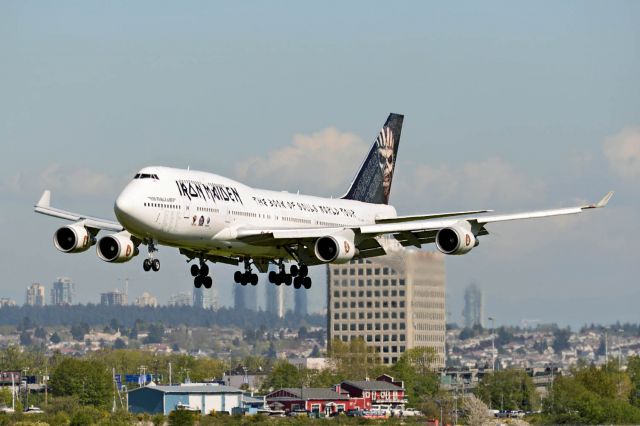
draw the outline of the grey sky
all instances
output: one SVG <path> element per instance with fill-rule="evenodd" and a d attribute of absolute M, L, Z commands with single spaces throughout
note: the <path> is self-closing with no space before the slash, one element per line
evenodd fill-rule
<path fill-rule="evenodd" d="M 44 188 L 53 189 L 53 204 L 111 218 L 115 195 L 138 169 L 146 165 L 190 166 L 238 178 L 250 184 L 325 195 L 342 195 L 389 111 L 406 114 L 391 200 L 402 214 L 491 207 L 503 211 L 562 206 L 596 200 L 610 189 L 618 191 L 607 209 L 579 217 L 492 226 L 479 247 L 466 256 L 447 259 L 449 309 L 452 321 L 460 318 L 463 288 L 474 280 L 486 293 L 487 312 L 500 323 L 517 323 L 524 318 L 578 325 L 593 321 L 638 321 L 639 272 L 636 236 L 640 234 L 639 200 L 640 190 L 640 2 L 454 2 L 326 2 L 315 4 L 299 2 L 39 2 L 9 1 L 0 3 L 0 144 L 0 192 L 2 196 L 0 262 L 3 279 L 0 294 L 24 302 L 24 288 L 33 281 L 49 285 L 60 274 L 76 280 L 81 301 L 98 300 L 97 293 L 122 285 L 121 278 L 130 276 L 132 296 L 147 290 L 165 300 L 177 289 L 191 290 L 186 264 L 172 249 L 162 249 L 163 268 L 159 274 L 143 274 L 139 258 L 121 266 L 101 262 L 93 251 L 69 256 L 55 251 L 50 239 L 60 221 L 32 214 L 32 206 Z M 220 297 L 229 300 L 232 268 L 215 268 Z M 324 306 L 323 269 L 317 268 L 311 297 Z"/>

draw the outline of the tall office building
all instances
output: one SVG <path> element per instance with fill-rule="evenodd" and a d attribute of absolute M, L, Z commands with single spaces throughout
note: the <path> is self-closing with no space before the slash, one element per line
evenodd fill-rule
<path fill-rule="evenodd" d="M 283 318 L 285 314 L 285 308 L 284 287 L 283 285 L 277 286 L 267 282 L 265 282 L 264 285 L 265 291 L 266 311 L 275 315 L 280 318 Z"/>
<path fill-rule="evenodd" d="M 484 327 L 484 300 L 482 291 L 474 282 L 465 289 L 464 296 L 464 303 L 463 314 L 464 326 L 467 328 L 472 328 L 477 325 Z"/>
<path fill-rule="evenodd" d="M 122 306 L 127 305 L 127 298 L 125 294 L 117 288 L 116 290 L 109 292 L 101 293 L 101 305 L 106 306 Z"/>
<path fill-rule="evenodd" d="M 361 337 L 380 354 L 382 364 L 394 364 L 405 350 L 417 347 L 433 347 L 437 357 L 434 367 L 445 367 L 445 335 L 446 329 L 444 256 L 437 252 L 428 252 L 402 249 L 391 251 L 389 255 L 356 261 L 342 265 L 328 265 L 328 293 L 327 297 L 329 342 L 336 338 L 346 341 Z"/>
<path fill-rule="evenodd" d="M 137 297 L 135 301 L 135 306 L 142 307 L 156 307 L 158 306 L 158 302 L 156 297 L 151 294 L 147 292 L 143 292 L 141 296 Z"/>
<path fill-rule="evenodd" d="M 256 311 L 257 309 L 257 304 L 258 290 L 256 286 L 248 285 L 243 286 L 239 284 L 235 284 L 233 288 L 234 304 L 234 309 L 244 309 Z"/>
<path fill-rule="evenodd" d="M 213 287 L 208 289 L 203 287 L 199 288 L 194 288 L 193 293 L 193 306 L 198 308 L 216 310 L 217 308 L 215 286 L 211 286 Z"/>
<path fill-rule="evenodd" d="M 168 303 L 169 306 L 192 306 L 192 296 L 191 292 L 179 292 L 181 293 L 174 294 L 170 296 Z"/>
<path fill-rule="evenodd" d="M 31 306 L 45 306 L 45 287 L 38 283 L 33 283 L 27 288 L 26 293 L 25 304 Z"/>
<path fill-rule="evenodd" d="M 304 316 L 308 315 L 308 302 L 307 295 L 308 291 L 303 287 L 299 289 L 293 289 L 294 293 L 294 313 L 297 315 Z"/>
<path fill-rule="evenodd" d="M 64 277 L 59 277 L 53 284 L 51 291 L 51 305 L 72 305 L 75 293 L 75 287 L 73 283 L 70 278 Z"/>

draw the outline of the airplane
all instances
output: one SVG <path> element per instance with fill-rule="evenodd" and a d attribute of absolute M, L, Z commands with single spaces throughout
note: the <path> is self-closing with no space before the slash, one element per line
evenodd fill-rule
<path fill-rule="evenodd" d="M 479 244 L 479 237 L 489 235 L 486 225 L 498 222 L 574 214 L 606 206 L 614 192 L 608 192 L 598 203 L 574 207 L 509 214 L 490 214 L 493 210 L 478 210 L 399 216 L 389 199 L 404 116 L 391 112 L 376 138 L 345 195 L 338 198 L 326 198 L 253 188 L 228 178 L 208 172 L 164 167 L 145 167 L 137 173 L 115 200 L 114 211 L 117 221 L 102 219 L 51 207 L 51 191 L 45 190 L 35 207 L 35 212 L 74 222 L 56 230 L 53 237 L 54 247 L 65 253 L 83 253 L 95 244 L 98 257 L 104 261 L 114 263 L 128 262 L 140 253 L 140 245 L 146 245 L 148 253 L 142 264 L 145 271 L 160 271 L 160 261 L 156 256 L 159 245 L 174 247 L 191 262 L 198 260 L 189 267 L 196 288 L 211 288 L 212 280 L 207 262 L 240 265 L 242 269 L 235 272 L 234 281 L 242 285 L 258 285 L 258 276 L 252 269 L 265 274 L 273 264 L 268 276 L 270 283 L 308 289 L 313 285 L 307 267 L 386 255 L 389 249 L 388 240 L 394 240 L 401 245 L 419 247 L 433 243 L 440 252 L 449 255 L 465 255 Z M 98 239 L 99 230 L 111 232 Z"/>

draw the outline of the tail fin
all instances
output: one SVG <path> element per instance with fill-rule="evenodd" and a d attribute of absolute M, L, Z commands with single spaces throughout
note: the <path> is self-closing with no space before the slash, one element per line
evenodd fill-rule
<path fill-rule="evenodd" d="M 389 197 L 404 116 L 392 113 L 388 117 L 366 158 L 350 187 L 346 195 L 341 198 L 377 204 L 388 204 Z"/>

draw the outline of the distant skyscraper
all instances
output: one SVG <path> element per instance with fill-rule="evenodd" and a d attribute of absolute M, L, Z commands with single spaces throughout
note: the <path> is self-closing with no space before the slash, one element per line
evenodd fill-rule
<path fill-rule="evenodd" d="M 45 287 L 38 283 L 33 283 L 27 288 L 26 293 L 26 297 L 25 304 L 31 306 L 45 306 Z"/>
<path fill-rule="evenodd" d="M 257 310 L 257 296 L 258 294 L 256 286 L 249 285 L 243 286 L 238 284 L 233 287 L 234 304 L 234 308 L 237 309 Z"/>
<path fill-rule="evenodd" d="M 208 289 L 203 287 L 199 288 L 194 288 L 193 293 L 193 306 L 204 309 L 210 309 L 214 310 L 217 309 L 216 297 L 215 292 L 215 287 Z"/>
<path fill-rule="evenodd" d="M 59 277 L 53 284 L 51 291 L 51 305 L 72 305 L 75 293 L 75 287 L 73 283 L 70 278 L 64 277 Z"/>
<path fill-rule="evenodd" d="M 294 310 L 295 314 L 299 315 L 303 315 L 303 316 L 308 314 L 308 308 L 307 291 L 304 287 L 299 289 L 294 289 Z"/>
<path fill-rule="evenodd" d="M 142 307 L 156 307 L 158 306 L 158 302 L 156 297 L 147 292 L 143 292 L 142 295 L 135 299 L 135 306 Z"/>
<path fill-rule="evenodd" d="M 358 338 L 364 339 L 367 345 L 374 347 L 384 365 L 395 364 L 405 350 L 418 347 L 432 347 L 437 355 L 436 366 L 443 367 L 445 363 L 445 278 L 444 257 L 441 253 L 412 250 L 395 250 L 384 256 L 355 261 L 347 264 L 328 266 L 327 309 L 329 343 L 338 338 L 345 342 Z"/>
<path fill-rule="evenodd" d="M 0 308 L 6 307 L 10 307 L 17 306 L 16 301 L 8 298 L 0 298 Z"/>
<path fill-rule="evenodd" d="M 279 317 L 279 318 L 283 318 L 285 313 L 284 300 L 284 285 L 277 286 L 266 282 L 264 283 L 265 293 L 266 307 L 266 311 L 275 315 Z"/>
<path fill-rule="evenodd" d="M 126 296 L 123 292 L 118 289 L 114 290 L 115 291 L 105 293 L 101 293 L 101 305 L 106 306 L 122 306 L 127 304 Z"/>
<path fill-rule="evenodd" d="M 192 294 L 189 292 L 181 292 L 170 296 L 168 304 L 170 306 L 192 306 Z"/>
<path fill-rule="evenodd" d="M 464 305 L 463 314 L 464 326 L 467 328 L 473 328 L 476 324 L 484 328 L 484 303 L 482 290 L 479 289 L 477 285 L 474 283 L 465 288 L 464 299 Z"/>

